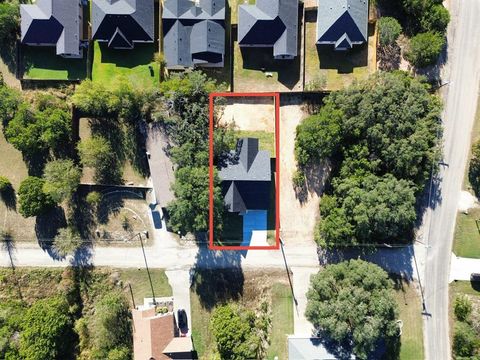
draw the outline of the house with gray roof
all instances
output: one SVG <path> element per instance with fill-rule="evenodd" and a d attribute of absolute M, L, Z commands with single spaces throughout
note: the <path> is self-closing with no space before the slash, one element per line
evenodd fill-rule
<path fill-rule="evenodd" d="M 249 210 L 267 210 L 269 207 L 269 195 L 271 183 L 271 172 L 270 155 L 268 151 L 264 150 L 259 150 L 259 140 L 255 138 L 243 138 L 238 140 L 237 144 L 237 148 L 225 162 L 219 171 L 219 176 L 222 182 L 222 193 L 224 196 L 224 202 L 228 212 L 237 212 L 241 214 Z"/>
<path fill-rule="evenodd" d="M 225 0 L 200 0 L 196 2 L 188 0 L 165 0 L 162 15 L 163 39 L 163 50 L 168 69 L 180 69 L 196 67 L 223 67 L 225 50 Z"/>
<path fill-rule="evenodd" d="M 238 9 L 238 43 L 240 47 L 273 47 L 273 55 L 275 59 L 292 59 L 297 56 L 298 32 L 298 0 L 257 0 L 255 5 L 240 5 Z"/>
<path fill-rule="evenodd" d="M 153 43 L 155 35 L 154 18 L 154 0 L 92 0 L 92 39 L 101 42 L 107 43 L 109 48 L 120 49 L 133 49 L 136 43 Z"/>
<path fill-rule="evenodd" d="M 367 42 L 368 34 L 368 0 L 318 0 L 317 31 L 317 45 L 329 44 L 333 45 L 335 50 L 343 51 L 351 49 L 355 45 L 359 45 Z"/>
<path fill-rule="evenodd" d="M 24 4 L 20 5 L 21 22 L 21 40 L 22 44 L 33 46 L 55 46 L 57 55 L 77 58 L 83 56 L 82 46 L 83 32 L 83 7 L 85 4 L 85 0 L 38 0 L 33 4 Z"/>

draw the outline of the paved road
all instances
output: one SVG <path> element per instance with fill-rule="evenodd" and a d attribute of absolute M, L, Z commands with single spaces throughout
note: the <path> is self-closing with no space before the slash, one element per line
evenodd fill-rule
<path fill-rule="evenodd" d="M 426 307 L 428 315 L 424 317 L 426 358 L 434 360 L 451 359 L 450 348 L 448 318 L 448 286 L 451 252 L 457 205 L 470 145 L 470 137 L 475 115 L 480 77 L 480 40 L 478 36 L 480 32 L 480 0 L 452 0 L 450 4 L 452 19 L 448 35 L 448 61 L 442 81 L 450 81 L 449 85 L 444 87 L 445 110 L 443 115 L 444 127 L 444 162 L 449 166 L 442 166 L 439 176 L 440 182 L 438 189 L 441 195 L 438 205 L 426 215 L 420 232 L 424 241 L 431 246 L 427 253 L 424 280 Z"/>

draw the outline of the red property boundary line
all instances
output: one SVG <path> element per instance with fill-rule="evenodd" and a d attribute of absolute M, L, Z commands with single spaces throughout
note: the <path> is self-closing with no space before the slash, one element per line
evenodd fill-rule
<path fill-rule="evenodd" d="M 209 190 L 209 250 L 278 250 L 280 246 L 280 236 L 279 232 L 280 226 L 280 155 L 279 123 L 280 113 L 280 94 L 275 92 L 259 93 L 211 93 L 209 96 Z M 213 174 L 214 170 L 213 157 L 213 144 L 214 122 L 214 101 L 215 97 L 271 97 L 274 99 L 275 113 L 275 132 L 276 166 L 275 179 L 276 183 L 275 202 L 275 228 L 276 232 L 275 239 L 276 243 L 272 246 L 224 246 L 214 245 L 213 202 Z"/>

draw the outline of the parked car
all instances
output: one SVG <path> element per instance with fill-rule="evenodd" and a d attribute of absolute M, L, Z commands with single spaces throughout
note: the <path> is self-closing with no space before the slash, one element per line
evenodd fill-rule
<path fill-rule="evenodd" d="M 179 331 L 180 329 L 181 336 L 187 336 L 185 335 L 189 332 L 188 331 L 187 315 L 184 309 L 179 309 L 177 312 L 177 320 Z"/>
<path fill-rule="evenodd" d="M 470 281 L 477 282 L 477 281 L 480 282 L 480 273 L 472 273 L 470 276 Z"/>

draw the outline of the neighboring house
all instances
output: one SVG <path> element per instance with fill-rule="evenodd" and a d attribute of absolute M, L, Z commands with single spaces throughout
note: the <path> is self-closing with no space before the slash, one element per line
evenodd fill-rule
<path fill-rule="evenodd" d="M 242 214 L 249 210 L 268 210 L 270 198 L 269 199 L 271 180 L 271 170 L 270 155 L 268 151 L 263 150 L 259 150 L 259 140 L 255 138 L 243 138 L 238 140 L 236 152 L 231 154 L 231 157 L 225 161 L 219 172 L 219 176 L 222 181 L 222 192 L 224 196 L 224 202 L 228 211 Z"/>
<path fill-rule="evenodd" d="M 319 360 L 335 360 L 339 358 L 327 350 L 322 343 L 320 338 L 315 338 L 288 336 L 288 349 L 289 359 L 302 360 L 310 360 L 314 359 Z M 346 359 L 354 360 L 356 356 L 352 355 Z M 342 357 L 343 360 L 346 357 Z"/>
<path fill-rule="evenodd" d="M 34 4 L 20 5 L 21 23 L 21 40 L 22 44 L 33 46 L 55 46 L 57 55 L 76 58 L 84 56 L 81 48 L 81 44 L 83 37 L 83 6 L 87 3 L 83 0 L 37 0 Z"/>
<path fill-rule="evenodd" d="M 343 51 L 351 49 L 354 45 L 358 45 L 367 42 L 368 34 L 368 0 L 318 0 L 317 31 L 317 45 L 329 44 L 334 45 L 335 50 Z"/>
<path fill-rule="evenodd" d="M 153 43 L 155 35 L 154 18 L 154 0 L 92 0 L 92 39 L 101 42 L 107 43 L 109 48 L 122 49 L 133 49 L 136 43 Z"/>
<path fill-rule="evenodd" d="M 273 47 L 273 55 L 275 59 L 292 59 L 297 56 L 298 32 L 298 0 L 257 0 L 255 5 L 240 5 L 238 11 L 239 16 L 238 25 L 238 43 L 240 47 Z"/>
<path fill-rule="evenodd" d="M 180 69 L 196 67 L 223 67 L 225 51 L 225 0 L 200 0 L 196 3 L 189 0 L 165 0 L 163 10 L 162 20 L 163 28 L 163 50 L 168 69 Z"/>
<path fill-rule="evenodd" d="M 174 337 L 178 332 L 174 314 L 171 310 L 162 314 L 156 312 L 156 306 L 152 304 L 151 299 L 144 299 L 144 305 L 132 309 L 133 329 L 133 346 L 134 360 L 146 360 L 153 359 L 157 360 L 180 359 L 193 359 L 193 346 L 191 337 Z M 162 303 L 162 299 L 157 299 L 157 305 Z M 174 302 L 168 301 L 171 305 Z"/>

